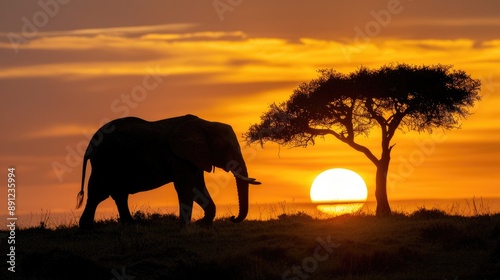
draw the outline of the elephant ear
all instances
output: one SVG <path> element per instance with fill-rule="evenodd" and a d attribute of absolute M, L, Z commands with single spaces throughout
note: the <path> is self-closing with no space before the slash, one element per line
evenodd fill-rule
<path fill-rule="evenodd" d="M 188 161 L 207 172 L 211 172 L 213 164 L 212 162 L 210 146 L 207 138 L 206 127 L 202 122 L 207 122 L 196 117 L 196 119 L 185 121 L 178 125 L 174 130 L 170 137 L 169 141 L 172 151 L 175 155 Z"/>

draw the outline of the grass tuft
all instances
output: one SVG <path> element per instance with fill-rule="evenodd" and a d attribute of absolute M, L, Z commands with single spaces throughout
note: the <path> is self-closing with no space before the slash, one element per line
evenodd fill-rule
<path fill-rule="evenodd" d="M 313 220 L 313 217 L 306 213 L 301 211 L 298 212 L 290 214 L 285 213 L 278 215 L 278 220 L 283 221 L 287 220 L 290 221 L 309 221 Z"/>
<path fill-rule="evenodd" d="M 420 208 L 414 212 L 410 215 L 410 217 L 420 219 L 439 219 L 444 218 L 448 216 L 444 211 L 434 208 L 432 209 Z"/>

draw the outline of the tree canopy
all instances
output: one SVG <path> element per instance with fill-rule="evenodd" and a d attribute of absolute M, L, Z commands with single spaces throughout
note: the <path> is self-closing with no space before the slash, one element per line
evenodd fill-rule
<path fill-rule="evenodd" d="M 384 65 L 376 70 L 363 67 L 349 74 L 343 74 L 331 69 L 319 69 L 319 77 L 307 83 L 300 84 L 287 101 L 279 104 L 271 104 L 269 110 L 262 115 L 260 123 L 252 125 L 244 136 L 248 143 L 259 142 L 263 145 L 267 140 L 291 147 L 313 145 L 317 136 L 331 135 L 358 151 L 364 153 L 377 167 L 377 175 L 386 177 L 392 148 L 391 140 L 397 129 L 408 131 L 425 131 L 431 133 L 435 128 L 451 129 L 460 127 L 460 121 L 470 115 L 470 109 L 480 98 L 480 81 L 472 78 L 463 70 L 453 70 L 451 65 L 415 66 L 406 64 Z M 377 156 L 366 147 L 355 141 L 358 135 L 368 135 L 375 127 L 379 127 L 382 138 L 382 154 Z M 386 180 L 377 177 L 377 189 L 384 187 L 382 191 L 375 191 L 385 193 Z M 381 203 L 377 194 L 378 205 Z M 386 212 L 391 210 L 380 210 Z"/>

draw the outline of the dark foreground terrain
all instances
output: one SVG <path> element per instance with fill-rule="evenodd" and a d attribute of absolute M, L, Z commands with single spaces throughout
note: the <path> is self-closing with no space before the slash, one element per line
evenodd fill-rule
<path fill-rule="evenodd" d="M 176 218 L 170 215 L 136 213 L 137 224 L 124 226 L 112 221 L 101 222 L 91 231 L 81 231 L 74 227 L 63 227 L 53 230 L 40 227 L 16 231 L 16 273 L 7 272 L 5 238 L 0 244 L 3 257 L 0 279 L 114 279 L 118 280 L 165 279 L 500 279 L 500 214 L 474 217 L 446 216 L 442 211 L 422 209 L 410 215 L 396 215 L 386 218 L 363 215 L 346 216 L 319 220 L 302 213 L 280 215 L 278 219 L 269 221 L 245 221 L 240 224 L 234 224 L 225 219 L 216 220 L 212 229 L 206 229 L 193 225 L 181 231 L 177 226 Z"/>

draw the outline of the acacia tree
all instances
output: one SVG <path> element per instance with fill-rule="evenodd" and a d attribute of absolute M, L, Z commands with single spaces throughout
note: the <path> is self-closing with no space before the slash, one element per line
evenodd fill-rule
<path fill-rule="evenodd" d="M 451 65 L 415 66 L 404 64 L 382 66 L 378 69 L 372 70 L 362 67 L 350 74 L 343 74 L 330 69 L 319 70 L 319 77 L 307 83 L 301 83 L 288 100 L 279 104 L 273 103 L 267 112 L 262 115 L 260 123 L 252 125 L 244 135 L 248 143 L 260 142 L 262 147 L 267 140 L 291 147 L 314 145 L 316 136 L 331 135 L 367 157 L 376 167 L 376 187 L 375 194 L 377 202 L 376 216 L 390 215 L 391 211 L 387 196 L 387 178 L 392 150 L 394 146 L 391 142 L 396 130 L 425 132 L 432 133 L 433 129 L 439 128 L 447 130 L 460 127 L 460 121 L 470 115 L 470 109 L 479 99 L 480 81 L 472 78 L 462 70 L 453 70 Z M 378 127 L 381 138 L 381 153 L 377 156 L 366 146 L 359 144 L 356 137 L 363 135 L 368 137 L 370 132 Z"/>

